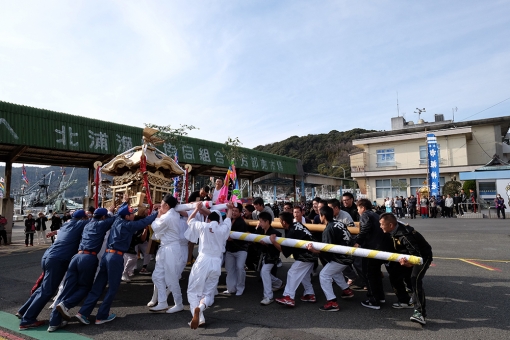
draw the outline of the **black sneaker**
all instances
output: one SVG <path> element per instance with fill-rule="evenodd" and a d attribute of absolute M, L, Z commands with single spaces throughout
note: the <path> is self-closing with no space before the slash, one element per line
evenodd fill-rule
<path fill-rule="evenodd" d="M 371 300 L 367 300 L 362 302 L 361 301 L 361 305 L 365 307 L 378 310 L 380 309 L 380 305 L 379 304 L 375 304 L 370 301 Z"/>

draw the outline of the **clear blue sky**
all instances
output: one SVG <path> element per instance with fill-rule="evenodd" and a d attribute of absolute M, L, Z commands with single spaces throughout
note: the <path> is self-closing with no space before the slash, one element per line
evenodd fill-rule
<path fill-rule="evenodd" d="M 409 120 L 417 121 L 416 108 L 426 108 L 425 120 L 433 120 L 433 114 L 441 113 L 451 120 L 452 108 L 457 107 L 455 121 L 510 115 L 510 99 L 475 116 L 475 114 L 510 97 L 510 1 L 281 1 L 21 1 L 0 2 L 0 100 L 136 126 L 151 123 L 166 125 L 193 124 L 201 129 L 191 136 L 222 142 L 229 137 L 239 137 L 246 148 L 278 141 L 293 135 L 326 133 L 333 129 L 341 131 L 357 128 L 390 130 L 390 118 L 397 115 L 396 100 L 398 91 L 400 111 Z"/>

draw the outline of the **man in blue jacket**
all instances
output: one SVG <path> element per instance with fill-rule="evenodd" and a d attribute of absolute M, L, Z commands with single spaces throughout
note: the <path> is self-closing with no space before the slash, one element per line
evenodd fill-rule
<path fill-rule="evenodd" d="M 16 316 L 21 317 L 19 329 L 24 330 L 37 327 L 44 325 L 47 321 L 38 321 L 37 317 L 47 303 L 56 291 L 65 274 L 71 259 L 77 252 L 83 229 L 88 222 L 87 216 L 84 210 L 78 210 L 72 216 L 72 220 L 64 225 L 58 232 L 58 239 L 44 254 L 42 258 L 41 265 L 44 272 L 44 277 L 42 283 L 19 310 Z"/>
<path fill-rule="evenodd" d="M 97 254 L 100 250 L 106 233 L 111 227 L 116 217 L 108 217 L 108 210 L 104 208 L 97 208 L 93 214 L 93 218 L 85 227 L 82 234 L 82 238 L 78 249 L 78 253 L 71 260 L 65 279 L 63 290 L 59 298 L 55 303 L 56 307 L 54 308 L 50 318 L 50 325 L 47 331 L 52 332 L 66 325 L 70 318 L 69 309 L 75 307 L 82 299 L 86 297 L 92 286 L 98 263 L 98 259 Z M 113 205 L 109 212 L 113 212 Z"/>
<path fill-rule="evenodd" d="M 76 316 L 81 323 L 87 325 L 91 322 L 87 319 L 101 296 L 105 287 L 108 283 L 108 288 L 97 314 L 95 324 L 102 324 L 113 320 L 117 316 L 113 313 L 109 314 L 111 305 L 120 285 L 122 274 L 124 267 L 124 260 L 123 255 L 129 248 L 133 234 L 137 231 L 143 229 L 152 223 L 157 218 L 157 211 L 155 211 L 149 216 L 139 220 L 134 221 L 136 210 L 131 209 L 130 205 L 124 205 L 118 211 L 118 216 L 112 226 L 107 243 L 107 248 L 104 255 L 101 260 L 99 272 L 95 280 L 91 290 L 79 312 Z"/>

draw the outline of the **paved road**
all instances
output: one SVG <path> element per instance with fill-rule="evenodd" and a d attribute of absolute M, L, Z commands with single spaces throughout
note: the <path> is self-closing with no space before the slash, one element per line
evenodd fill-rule
<path fill-rule="evenodd" d="M 409 338 L 420 339 L 510 339 L 509 303 L 510 299 L 510 221 L 479 219 L 417 219 L 408 221 L 424 235 L 432 246 L 434 253 L 434 263 L 428 272 L 424 283 L 428 298 L 428 323 L 424 327 L 409 321 L 410 310 L 394 310 L 390 306 L 396 299 L 389 286 L 388 279 L 384 280 L 388 303 L 379 311 L 364 308 L 359 304 L 364 298 L 364 293 L 358 291 L 353 299 L 339 302 L 341 310 L 336 313 L 323 313 L 317 309 L 325 300 L 317 278 L 313 280 L 319 303 L 309 304 L 298 301 L 295 308 L 291 309 L 275 304 L 264 307 L 258 304 L 262 297 L 262 286 L 254 272 L 248 272 L 247 290 L 242 297 L 230 297 L 218 296 L 214 306 L 206 311 L 207 326 L 195 331 L 189 330 L 187 323 L 190 319 L 189 311 L 173 314 L 151 314 L 145 306 L 153 293 L 150 277 L 136 276 L 131 283 L 122 283 L 111 310 L 119 316 L 114 322 L 98 326 L 83 326 L 74 321 L 66 328 L 68 332 L 94 339 L 210 339 L 311 339 L 319 337 L 323 339 L 343 338 L 356 339 Z M 25 247 L 20 240 L 23 236 L 21 225 L 14 227 L 14 245 L 0 248 L 0 311 L 14 313 L 28 297 L 28 293 L 40 271 L 40 259 L 44 251 L 44 246 Z M 36 331 L 25 331 L 23 335 L 38 338 L 50 335 L 43 329 Z M 3 322 L 15 322 L 10 315 L 0 312 L 0 326 L 6 327 Z M 277 275 L 283 279 L 292 260 L 284 260 L 284 268 Z M 187 269 L 181 284 L 185 292 L 189 270 Z M 219 290 L 225 289 L 225 275 L 221 276 Z M 39 318 L 48 318 L 50 312 L 44 309 Z M 69 334 L 59 334 L 64 339 L 71 339 Z M 302 288 L 298 288 L 297 297 L 302 293 Z"/>

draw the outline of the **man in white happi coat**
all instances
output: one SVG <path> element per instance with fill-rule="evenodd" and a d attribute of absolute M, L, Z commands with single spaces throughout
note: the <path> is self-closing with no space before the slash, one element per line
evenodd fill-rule
<path fill-rule="evenodd" d="M 161 244 L 156 257 L 156 264 L 155 269 L 152 275 L 152 279 L 155 286 L 155 293 L 157 290 L 157 298 L 158 302 L 155 307 L 150 308 L 151 311 L 156 312 L 165 311 L 168 313 L 175 313 L 183 310 L 182 295 L 179 280 L 183 268 L 182 264 L 184 261 L 181 249 L 180 224 L 180 214 L 174 209 L 177 204 L 177 200 L 170 193 L 164 196 L 158 211 L 157 219 L 151 224 L 156 238 L 160 240 Z M 169 309 L 167 301 L 167 288 L 172 293 L 175 305 Z"/>
<path fill-rule="evenodd" d="M 228 239 L 231 227 L 232 203 L 227 204 L 228 209 L 226 221 L 221 221 L 221 216 L 219 212 L 213 211 L 207 216 L 207 222 L 200 222 L 194 219 L 203 204 L 199 202 L 188 219 L 188 223 L 189 227 L 185 234 L 186 238 L 191 242 L 196 243 L 199 239 L 199 254 L 193 266 L 190 274 L 187 293 L 190 306 L 190 310 L 193 316 L 192 320 L 189 324 L 192 330 L 205 323 L 203 311 L 214 303 L 214 298 L 219 278 L 221 274 L 221 268 L 226 241 Z"/>

